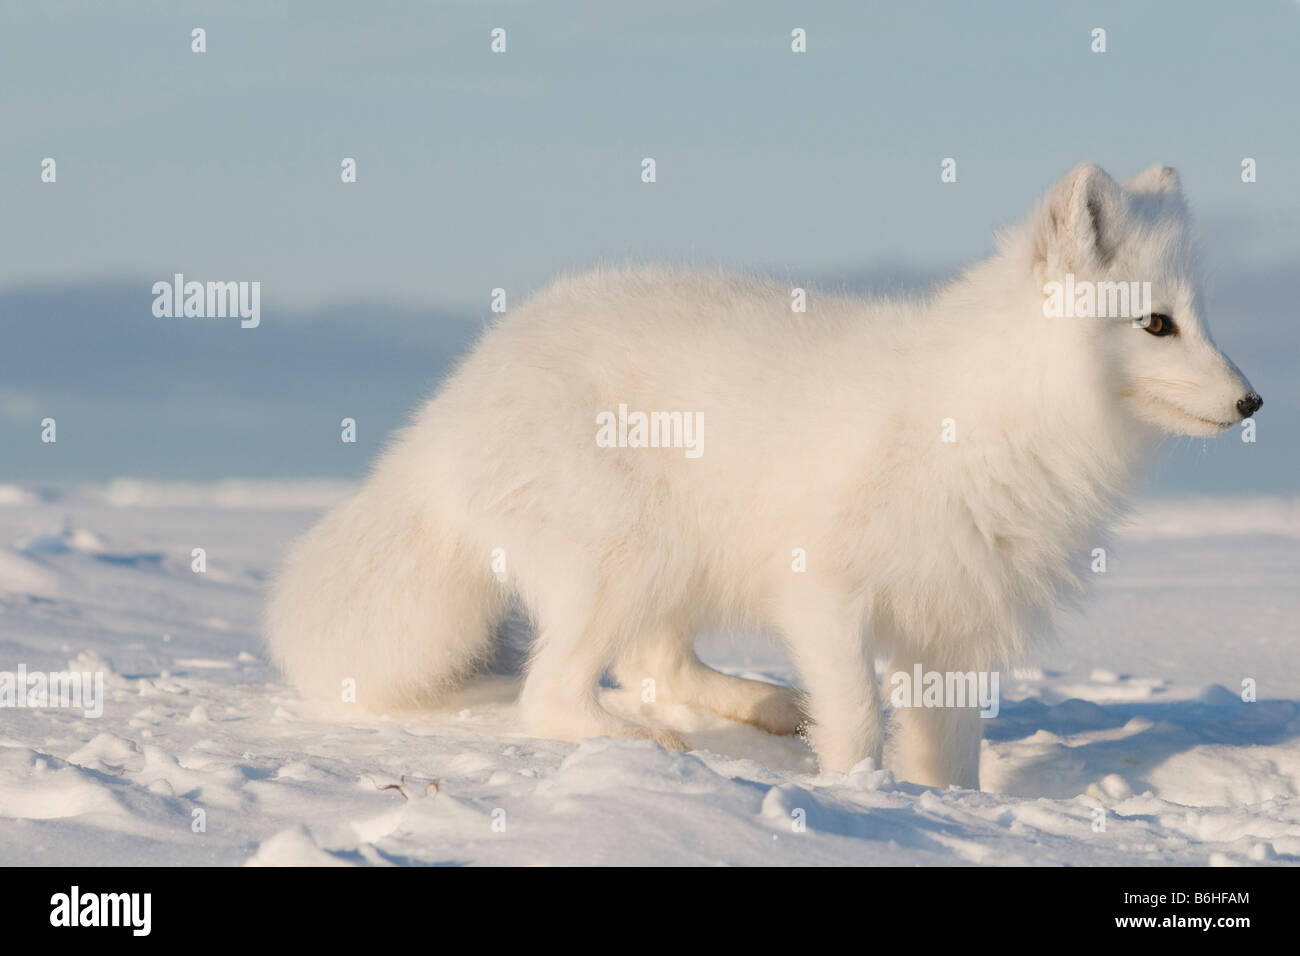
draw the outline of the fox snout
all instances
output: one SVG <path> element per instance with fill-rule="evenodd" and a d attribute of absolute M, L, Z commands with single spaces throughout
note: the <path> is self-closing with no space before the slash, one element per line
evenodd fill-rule
<path fill-rule="evenodd" d="M 1236 404 L 1236 408 L 1243 418 L 1249 418 L 1262 407 L 1263 401 L 1260 395 L 1254 391 L 1250 391 L 1246 396 L 1239 400 Z"/>

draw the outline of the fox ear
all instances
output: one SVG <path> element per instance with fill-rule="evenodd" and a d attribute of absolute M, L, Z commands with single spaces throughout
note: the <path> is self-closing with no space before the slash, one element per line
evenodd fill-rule
<path fill-rule="evenodd" d="M 1113 254 L 1120 232 L 1121 221 L 1125 213 L 1125 205 L 1120 187 L 1105 171 L 1095 164 L 1085 163 L 1079 165 L 1059 181 L 1048 196 L 1040 226 L 1036 251 L 1037 257 L 1050 267 L 1069 269 L 1108 262 Z"/>
<path fill-rule="evenodd" d="M 1142 172 L 1126 181 L 1124 185 L 1127 190 L 1136 194 L 1147 194 L 1176 193 L 1182 191 L 1178 175 L 1172 167 L 1156 163 Z"/>

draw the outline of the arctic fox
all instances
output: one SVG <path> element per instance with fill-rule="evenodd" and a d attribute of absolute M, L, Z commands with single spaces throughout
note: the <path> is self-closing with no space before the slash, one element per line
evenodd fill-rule
<path fill-rule="evenodd" d="M 606 673 L 637 689 L 652 678 L 656 701 L 696 706 L 777 733 L 805 732 L 825 771 L 847 772 L 869 758 L 881 767 L 886 724 L 874 660 L 889 655 L 889 673 L 989 671 L 1016 663 L 1060 601 L 1070 596 L 1142 459 L 1162 432 L 1212 436 L 1259 409 L 1261 398 L 1211 339 L 1202 312 L 1187 211 L 1174 170 L 1156 164 L 1121 187 L 1098 166 L 1084 163 L 1059 182 L 1022 223 L 998 236 L 997 253 L 931 296 L 910 302 L 813 293 L 797 312 L 788 286 L 709 273 L 646 269 L 607 271 L 561 280 L 495 325 L 390 445 L 361 489 L 296 542 L 276 583 L 266 625 L 275 658 L 306 695 L 338 701 L 346 686 L 369 711 L 399 711 L 427 704 L 489 659 L 500 620 L 515 599 L 527 609 L 537 632 L 518 706 L 524 729 L 543 737 L 641 736 L 684 748 L 678 732 L 623 719 L 602 706 L 598 689 Z M 897 707 L 890 751 L 898 776 L 923 784 L 977 787 L 981 724 L 976 706 Z M 723 674 L 702 664 L 692 646 L 700 629 L 735 625 L 772 628 L 784 638 L 803 692 Z M 1136 320 L 1045 308 L 1047 292 L 1070 286 L 1149 282 L 1150 312 Z"/>

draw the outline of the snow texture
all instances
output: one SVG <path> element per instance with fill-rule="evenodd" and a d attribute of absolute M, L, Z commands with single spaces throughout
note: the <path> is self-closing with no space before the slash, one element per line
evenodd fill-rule
<path fill-rule="evenodd" d="M 117 484 L 59 491 L 0 485 L 0 670 L 103 672 L 106 701 L 99 719 L 67 707 L 0 709 L 0 860 L 29 864 L 458 865 L 465 864 L 1116 864 L 1239 865 L 1300 863 L 1300 502 L 1281 499 L 1148 502 L 1130 522 L 1082 612 L 1066 618 L 1034 668 L 1003 676 L 1001 714 L 986 723 L 981 769 L 984 792 L 933 790 L 895 781 L 887 769 L 820 775 L 807 745 L 681 707 L 667 713 L 695 749 L 670 753 L 647 741 L 596 739 L 574 745 L 524 736 L 515 723 L 517 652 L 437 711 L 414 719 L 365 718 L 342 724 L 315 717 L 268 665 L 257 628 L 269 573 L 288 542 L 349 487 L 340 483 Z M 710 635 L 700 646 L 706 661 L 738 675 L 786 683 L 797 679 L 780 645 L 766 635 Z M 641 706 L 634 695 L 610 688 L 608 706 L 628 714 Z M 206 549 L 207 571 L 191 571 L 192 549 Z M 1243 680 L 1256 682 L 1258 701 L 1242 702 Z"/>

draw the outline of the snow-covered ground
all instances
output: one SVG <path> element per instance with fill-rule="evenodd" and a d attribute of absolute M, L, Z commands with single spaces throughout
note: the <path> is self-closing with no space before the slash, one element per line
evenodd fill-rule
<path fill-rule="evenodd" d="M 55 492 L 0 485 L 0 670 L 103 672 L 106 699 L 99 719 L 70 708 L 0 708 L 0 859 L 11 864 L 519 864 L 814 863 L 869 864 L 1235 864 L 1300 863 L 1300 502 L 1285 500 L 1148 503 L 1131 523 L 1082 613 L 1064 620 L 1059 642 L 1044 649 L 1036 668 L 1003 677 L 1001 715 L 986 722 L 981 792 L 932 790 L 894 781 L 887 770 L 820 775 L 805 745 L 682 708 L 668 713 L 696 749 L 667 753 L 650 742 L 600 739 L 576 745 L 524 737 L 515 723 L 510 667 L 473 685 L 443 710 L 414 720 L 362 719 L 341 725 L 316 719 L 269 667 L 258 637 L 259 608 L 269 573 L 286 543 L 347 487 L 331 483 L 164 485 L 119 484 Z M 786 681 L 794 676 L 782 649 L 768 638 L 707 638 L 702 656 L 732 673 Z M 636 701 L 610 689 L 610 707 L 635 710 Z M 191 571 L 195 547 L 206 550 L 206 573 Z M 1258 702 L 1240 699 L 1247 678 L 1257 685 Z"/>

